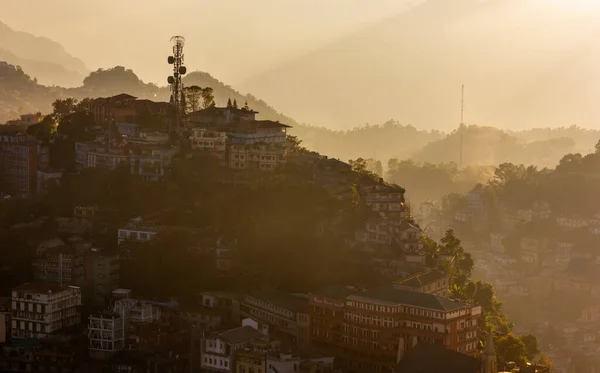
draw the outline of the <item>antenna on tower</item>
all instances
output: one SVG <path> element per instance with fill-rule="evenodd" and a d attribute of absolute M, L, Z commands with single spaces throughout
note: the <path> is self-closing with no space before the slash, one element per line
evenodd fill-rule
<path fill-rule="evenodd" d="M 459 169 L 462 168 L 463 158 L 463 141 L 464 119 L 464 83 L 461 88 L 461 110 L 460 131 L 460 152 L 459 165 Z"/>
<path fill-rule="evenodd" d="M 173 43 L 173 55 L 168 57 L 168 63 L 173 65 L 173 75 L 168 77 L 168 82 L 170 85 L 171 92 L 170 103 L 172 106 L 174 113 L 174 120 L 177 132 L 179 133 L 182 121 L 185 116 L 185 100 L 182 80 L 182 76 L 186 74 L 187 70 L 184 64 L 184 59 L 183 48 L 185 44 L 185 39 L 181 36 L 174 36 L 170 39 Z"/>

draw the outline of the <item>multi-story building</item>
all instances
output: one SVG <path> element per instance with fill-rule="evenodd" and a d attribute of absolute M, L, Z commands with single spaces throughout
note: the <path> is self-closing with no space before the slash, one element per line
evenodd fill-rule
<path fill-rule="evenodd" d="M 90 110 L 96 122 L 100 124 L 104 124 L 114 120 L 114 123 L 136 123 L 140 114 L 144 113 L 152 115 L 157 115 L 165 118 L 169 108 L 169 103 L 165 102 L 156 102 L 148 100 L 139 100 L 135 97 L 124 93 L 115 96 L 104 98 L 99 98 L 95 99 L 90 102 Z"/>
<path fill-rule="evenodd" d="M 171 146 L 160 143 L 153 144 L 148 141 L 145 143 L 141 143 L 130 148 L 120 146 L 109 149 L 104 145 L 96 143 L 75 143 L 76 159 L 76 163 L 79 168 L 104 168 L 112 171 L 118 167 L 124 167 L 128 169 L 131 174 L 140 176 L 146 180 L 152 181 L 161 180 L 165 174 L 177 149 L 176 147 Z"/>
<path fill-rule="evenodd" d="M 448 275 L 438 270 L 429 270 L 429 271 L 415 275 L 404 280 L 394 282 L 393 287 L 397 289 L 414 291 L 424 293 L 431 294 L 442 297 L 446 297 L 448 293 L 448 288 L 450 284 Z"/>
<path fill-rule="evenodd" d="M 225 132 L 201 128 L 192 128 L 190 137 L 191 145 L 191 149 L 199 151 L 205 151 L 209 152 L 219 159 L 225 165 L 226 160 L 227 140 L 227 135 Z"/>
<path fill-rule="evenodd" d="M 370 245 L 390 246 L 394 245 L 400 248 L 406 253 L 417 253 L 422 248 L 422 244 L 421 240 L 422 232 L 420 228 L 407 222 L 403 217 L 393 218 L 388 218 L 376 217 L 368 220 L 364 230 L 356 231 L 356 239 L 360 242 Z"/>
<path fill-rule="evenodd" d="M 10 193 L 16 197 L 22 198 L 26 198 L 36 193 L 37 187 L 38 152 L 40 145 L 38 142 L 24 134 L 18 133 L 10 135 L 0 135 L 0 192 Z"/>
<path fill-rule="evenodd" d="M 10 297 L 2 297 L 0 300 L 0 344 L 6 343 L 10 339 L 11 319 L 11 302 Z"/>
<path fill-rule="evenodd" d="M 305 350 L 309 347 L 310 327 L 310 318 L 308 304 L 308 299 L 306 296 L 277 292 L 262 291 L 253 293 L 245 296 L 240 305 L 240 312 L 243 317 L 249 317 L 269 326 L 271 335 L 279 339 L 284 346 L 288 346 L 298 350 Z"/>
<path fill-rule="evenodd" d="M 74 284 L 73 277 L 73 272 L 75 263 L 74 250 L 59 239 L 53 239 L 41 243 L 36 250 L 36 257 L 33 264 L 35 280 L 40 282 L 53 284 L 61 286 L 65 286 Z"/>
<path fill-rule="evenodd" d="M 88 326 L 88 348 L 90 357 L 97 359 L 105 359 L 124 349 L 126 345 L 126 340 L 131 337 L 136 323 L 151 323 L 160 319 L 161 315 L 161 308 L 149 302 L 134 299 L 126 298 L 116 301 L 112 309 L 90 315 Z"/>
<path fill-rule="evenodd" d="M 324 353 L 333 354 L 341 368 L 349 371 L 376 372 L 388 368 L 396 362 L 397 356 L 409 350 L 419 342 L 434 343 L 465 354 L 473 355 L 477 352 L 478 334 L 478 325 L 481 314 L 481 307 L 469 305 L 429 294 L 390 288 L 377 288 L 369 290 L 363 290 L 337 286 L 332 286 L 310 294 L 312 347 Z"/>
<path fill-rule="evenodd" d="M 364 197 L 365 204 L 374 211 L 379 213 L 383 217 L 402 217 L 406 216 L 407 208 L 404 203 L 405 201 L 405 189 L 397 185 L 384 183 L 382 178 L 377 182 L 370 182 L 361 186 L 360 192 Z"/>
<path fill-rule="evenodd" d="M 268 334 L 258 330 L 258 323 L 246 319 L 241 327 L 229 330 L 207 334 L 201 341 L 200 348 L 200 368 L 202 371 L 225 372 L 237 372 L 235 365 L 237 352 L 241 352 L 250 349 L 256 351 L 268 352 L 272 347 Z"/>
<path fill-rule="evenodd" d="M 125 345 L 125 316 L 114 312 L 106 311 L 90 315 L 88 326 L 88 348 L 91 359 L 105 359 L 124 349 Z"/>
<path fill-rule="evenodd" d="M 83 290 L 85 298 L 85 304 L 97 307 L 105 307 L 109 301 L 113 290 L 119 287 L 120 271 L 120 260 L 118 252 L 114 251 L 96 248 L 91 248 L 84 254 L 85 281 Z"/>
<path fill-rule="evenodd" d="M 286 164 L 289 145 L 287 139 L 287 128 L 291 127 L 281 123 L 268 120 L 256 120 L 255 115 L 258 113 L 249 109 L 225 108 L 213 107 L 189 114 L 189 119 L 193 127 L 190 138 L 193 149 L 211 150 L 228 168 L 239 170 L 259 170 L 266 171 L 276 169 Z"/>
<path fill-rule="evenodd" d="M 35 283 L 26 283 L 12 289 L 12 317 L 11 334 L 12 338 L 42 338 L 50 334 L 63 332 L 68 328 L 78 325 L 80 320 L 81 293 L 79 287 L 63 287 L 51 284 Z"/>

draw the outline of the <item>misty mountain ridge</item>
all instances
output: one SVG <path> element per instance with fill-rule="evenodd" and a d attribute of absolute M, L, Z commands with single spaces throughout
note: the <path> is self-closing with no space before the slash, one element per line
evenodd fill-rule
<path fill-rule="evenodd" d="M 47 85 L 54 85 L 70 87 L 79 86 L 89 71 L 81 60 L 72 56 L 58 43 L 47 38 L 35 36 L 26 32 L 16 31 L 0 21 L 0 61 L 5 61 L 10 64 L 20 66 L 41 83 Z"/>
<path fill-rule="evenodd" d="M 442 163 L 459 162 L 459 150 L 458 131 L 445 134 L 439 131 L 426 131 L 391 119 L 380 125 L 363 125 L 343 132 L 299 123 L 292 118 L 281 113 L 265 102 L 250 94 L 244 95 L 205 72 L 196 71 L 186 75 L 183 82 L 187 86 L 195 85 L 213 88 L 217 105 L 224 106 L 228 99 L 235 100 L 242 106 L 246 100 L 250 107 L 259 112 L 258 117 L 282 122 L 292 126 L 288 133 L 299 137 L 307 148 L 345 161 L 358 158 L 372 158 L 381 160 L 385 165 L 390 158 L 405 159 L 411 158 L 419 162 Z M 83 86 L 75 88 L 47 87 L 36 82 L 20 68 L 0 62 L 0 123 L 16 118 L 21 114 L 39 111 L 46 113 L 50 112 L 52 103 L 56 98 L 74 97 L 78 99 L 104 97 L 125 93 L 141 98 L 167 102 L 170 95 L 169 86 L 160 87 L 151 83 L 144 83 L 132 70 L 119 66 L 109 69 L 100 69 L 85 77 Z M 576 126 L 554 129 L 536 129 L 514 132 L 507 132 L 493 127 L 465 126 L 464 139 L 464 165 L 492 165 L 509 162 L 554 166 L 566 152 L 585 152 L 592 150 L 600 135 L 599 131 L 582 129 Z"/>
<path fill-rule="evenodd" d="M 466 120 L 512 129 L 543 126 L 558 127 L 575 123 L 589 128 L 600 121 L 600 108 L 593 103 L 600 92 L 600 49 L 595 41 L 600 13 L 596 11 L 575 13 L 544 5 L 543 0 L 526 0 L 452 1 L 427 1 L 407 12 L 389 18 L 375 25 L 242 83 L 237 87 L 256 93 L 280 109 L 299 119 L 333 128 L 345 129 L 369 121 L 382 122 L 391 117 L 399 118 L 423 128 L 451 129 L 460 123 L 460 86 L 466 84 Z"/>

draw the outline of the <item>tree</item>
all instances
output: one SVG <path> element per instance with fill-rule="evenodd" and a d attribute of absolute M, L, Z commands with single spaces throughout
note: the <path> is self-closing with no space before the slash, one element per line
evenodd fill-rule
<path fill-rule="evenodd" d="M 184 88 L 184 93 L 186 104 L 186 108 L 187 112 L 194 112 L 200 110 L 200 101 L 203 97 L 203 88 L 196 85 Z"/>
<path fill-rule="evenodd" d="M 210 87 L 204 87 L 201 92 L 201 96 L 203 101 L 202 105 L 204 109 L 215 106 L 214 96 L 213 93 L 213 89 Z"/>
<path fill-rule="evenodd" d="M 527 362 L 527 349 L 525 343 L 517 336 L 511 333 L 502 336 L 495 342 L 496 350 L 500 359 L 504 363 L 510 362 L 514 362 L 518 364 L 523 364 Z"/>
<path fill-rule="evenodd" d="M 233 104 L 233 108 L 238 109 L 238 106 L 237 101 L 238 100 L 234 99 Z M 246 105 L 247 107 L 247 103 L 246 101 Z"/>
<path fill-rule="evenodd" d="M 352 168 L 352 170 L 358 173 L 368 173 L 367 165 L 367 161 L 365 159 L 361 158 L 357 158 L 356 160 L 349 160 L 349 164 Z"/>
<path fill-rule="evenodd" d="M 229 98 L 227 102 L 227 108 L 232 108 L 232 102 L 230 98 Z"/>
<path fill-rule="evenodd" d="M 246 99 L 243 109 L 246 110 L 250 110 L 249 105 L 248 107 L 248 102 Z"/>
<path fill-rule="evenodd" d="M 525 345 L 526 349 L 526 355 L 529 361 L 533 361 L 533 360 L 540 352 L 538 345 L 537 337 L 535 335 L 531 334 L 526 334 L 521 336 L 521 339 Z"/>
<path fill-rule="evenodd" d="M 600 153 L 600 140 L 596 143 L 595 148 L 595 153 L 598 154 Z"/>
<path fill-rule="evenodd" d="M 297 151 L 306 151 L 306 148 L 305 148 L 300 145 L 302 142 L 303 141 L 297 138 L 299 137 L 291 135 L 287 135 L 286 139 L 290 145 L 291 149 Z"/>
<path fill-rule="evenodd" d="M 46 115 L 39 123 L 29 126 L 27 130 L 27 134 L 35 138 L 40 141 L 48 141 L 52 135 L 56 132 L 57 125 L 52 115 Z"/>
<path fill-rule="evenodd" d="M 65 99 L 59 99 L 55 100 L 52 104 L 53 110 L 52 114 L 58 123 L 61 124 L 65 118 L 71 114 L 76 111 L 78 100 L 74 98 L 70 97 Z"/>

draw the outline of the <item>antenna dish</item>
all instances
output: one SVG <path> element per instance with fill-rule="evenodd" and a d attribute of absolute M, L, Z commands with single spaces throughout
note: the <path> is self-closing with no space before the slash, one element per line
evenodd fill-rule
<path fill-rule="evenodd" d="M 175 60 L 173 56 L 169 56 L 168 58 L 168 62 L 169 64 L 173 64 Z"/>
<path fill-rule="evenodd" d="M 175 81 L 174 77 L 173 76 L 169 76 L 167 80 L 169 84 L 173 84 Z"/>
<path fill-rule="evenodd" d="M 180 75 L 185 75 L 187 71 L 186 67 L 184 66 L 180 66 L 178 71 Z"/>

